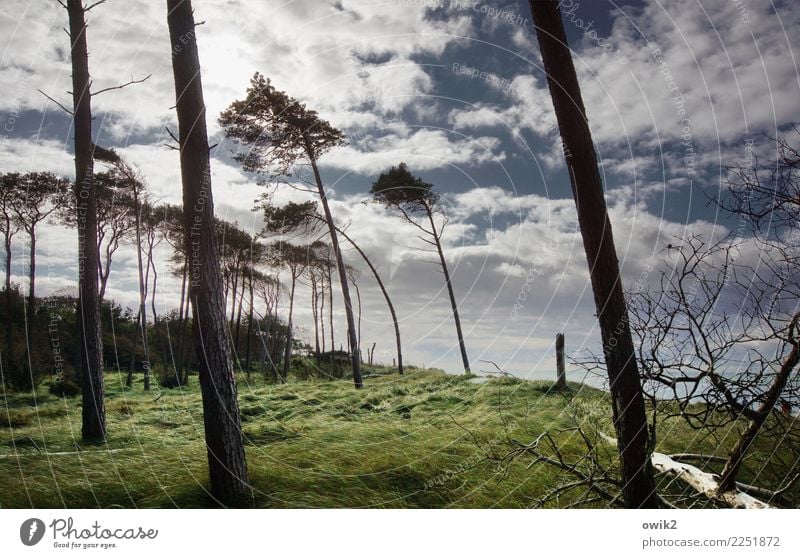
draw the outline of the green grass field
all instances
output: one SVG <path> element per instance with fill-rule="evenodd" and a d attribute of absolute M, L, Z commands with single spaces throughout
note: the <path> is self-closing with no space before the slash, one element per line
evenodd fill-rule
<path fill-rule="evenodd" d="M 510 449 L 508 438 L 528 442 L 547 429 L 552 432 L 573 426 L 572 414 L 612 435 L 608 397 L 598 390 L 573 384 L 565 393 L 552 390 L 552 384 L 498 377 L 483 383 L 437 371 L 411 370 L 405 376 L 389 373 L 368 376 L 364 390 L 356 391 L 348 381 L 292 381 L 282 386 L 239 377 L 239 397 L 250 479 L 255 488 L 256 507 L 527 507 L 566 477 L 558 469 L 541 463 L 531 468 L 525 455 L 506 468 L 485 458 L 484 449 L 499 456 Z M 215 503 L 207 496 L 207 460 L 203 442 L 202 407 L 196 376 L 188 388 L 143 392 L 140 383 L 126 390 L 117 374 L 107 374 L 108 441 L 103 445 L 80 444 L 80 397 L 63 399 L 50 395 L 45 384 L 34 394 L 3 394 L 0 417 L 0 507 L 209 507 Z M 733 439 L 701 440 L 679 420 L 659 427 L 663 451 L 713 451 L 722 456 Z M 567 454 L 580 455 L 584 448 L 575 435 L 562 434 L 560 438 Z M 557 504 L 572 504 L 582 493 L 575 493 Z"/>

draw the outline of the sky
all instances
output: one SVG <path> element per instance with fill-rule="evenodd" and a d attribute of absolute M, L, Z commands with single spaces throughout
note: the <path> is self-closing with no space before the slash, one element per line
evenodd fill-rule
<path fill-rule="evenodd" d="M 527 1 L 301 0 L 290 1 L 194 0 L 197 34 L 212 150 L 213 185 L 217 215 L 255 233 L 262 227 L 252 203 L 264 190 L 230 158 L 234 146 L 224 139 L 216 117 L 234 100 L 242 98 L 254 71 L 262 72 L 278 88 L 303 101 L 343 132 L 349 141 L 320 160 L 335 218 L 378 265 L 397 308 L 407 363 L 459 372 L 460 356 L 445 283 L 411 227 L 376 204 L 365 204 L 369 187 L 381 172 L 402 161 L 440 192 L 449 223 L 443 238 L 473 371 L 503 369 L 520 376 L 551 376 L 554 370 L 554 334 L 565 331 L 567 354 L 575 356 L 600 345 L 587 269 L 553 111 Z M 724 191 L 730 167 L 774 159 L 774 137 L 786 134 L 800 114 L 800 14 L 791 1 L 737 0 L 646 0 L 630 2 L 562 0 L 561 9 L 599 159 L 625 287 L 632 290 L 657 288 L 657 272 L 670 269 L 664 248 L 694 234 L 712 240 L 739 229 L 709 201 Z M 88 37 L 93 90 L 152 75 L 146 82 L 94 97 L 96 143 L 113 148 L 138 167 L 157 201 L 180 202 L 179 163 L 166 129 L 177 130 L 165 1 L 109 0 L 90 12 Z M 54 0 L 5 0 L 0 17 L 0 172 L 46 170 L 74 178 L 70 117 L 37 90 L 69 105 L 70 74 L 66 11 Z M 54 223 L 43 226 L 39 238 L 37 287 L 42 295 L 76 288 L 76 233 Z M 362 346 L 376 345 L 376 359 L 389 363 L 393 355 L 393 330 L 382 295 L 354 250 L 344 249 L 347 263 L 361 270 Z M 107 297 L 132 308 L 137 299 L 133 249 L 125 246 L 114 259 Z M 176 307 L 181 283 L 165 269 L 169 248 L 164 242 L 158 251 L 160 312 Z M 25 286 L 27 239 L 20 233 L 14 243 L 13 279 Z M 312 337 L 309 296 L 301 292 L 295 320 L 306 340 Z M 276 204 L 306 199 L 309 195 L 287 187 L 276 192 Z M 339 339 L 344 339 L 344 316 L 337 323 Z"/>

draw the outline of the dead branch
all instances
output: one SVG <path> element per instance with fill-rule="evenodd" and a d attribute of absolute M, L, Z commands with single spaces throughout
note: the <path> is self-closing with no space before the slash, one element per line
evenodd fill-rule
<path fill-rule="evenodd" d="M 72 111 L 67 108 L 62 104 L 44 92 L 40 89 L 37 89 L 37 91 L 59 107 L 64 111 L 71 116 L 73 116 L 74 115 Z"/>
<path fill-rule="evenodd" d="M 123 89 L 131 85 L 142 83 L 149 79 L 153 75 L 149 74 L 143 78 L 137 80 L 132 77 L 128 82 L 115 86 L 104 88 L 91 93 L 92 98 L 93 97 L 106 92 L 114 90 L 118 90 Z M 92 6 L 99 4 L 106 0 L 102 0 Z"/>

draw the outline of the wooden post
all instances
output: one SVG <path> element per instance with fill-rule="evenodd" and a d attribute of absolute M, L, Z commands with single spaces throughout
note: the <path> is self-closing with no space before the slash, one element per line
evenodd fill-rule
<path fill-rule="evenodd" d="M 562 389 L 567 387 L 566 381 L 564 351 L 564 333 L 557 333 L 555 345 L 556 347 L 557 373 L 557 379 L 556 388 Z"/>

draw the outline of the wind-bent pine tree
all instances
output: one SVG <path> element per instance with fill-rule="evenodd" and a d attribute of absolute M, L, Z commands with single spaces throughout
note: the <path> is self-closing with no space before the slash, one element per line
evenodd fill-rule
<path fill-rule="evenodd" d="M 281 207 L 275 207 L 267 202 L 263 204 L 265 227 L 269 232 L 278 232 L 284 234 L 297 231 L 310 232 L 318 230 L 314 223 L 325 223 L 325 218 L 318 213 L 316 202 L 310 201 L 301 203 L 291 202 Z M 404 374 L 401 338 L 399 323 L 395 309 L 387 289 L 376 268 L 370 259 L 362 249 L 341 227 L 337 226 L 336 231 L 343 238 L 358 252 L 370 270 L 382 293 L 389 309 L 395 331 L 398 369 L 399 374 Z M 324 345 L 324 320 L 322 320 L 323 327 L 322 340 Z M 324 285 L 321 298 L 324 306 Z"/>
<path fill-rule="evenodd" d="M 167 18 L 172 50 L 172 58 L 179 132 L 186 252 L 189 256 L 189 291 L 193 312 L 193 326 L 198 359 L 211 492 L 213 497 L 224 504 L 240 504 L 252 497 L 246 465 L 230 342 L 226 329 L 225 310 L 216 242 L 207 127 L 193 12 L 190 0 L 167 0 Z"/>
<path fill-rule="evenodd" d="M 79 295 L 77 313 L 82 390 L 82 435 L 85 440 L 104 439 L 106 432 L 103 373 L 103 351 L 99 312 L 97 238 L 97 205 L 94 184 L 94 166 L 95 148 L 92 139 L 91 82 L 88 63 L 86 11 L 81 0 L 67 0 L 71 50 L 73 110 L 76 180 L 75 184 L 77 213 L 79 277 Z"/>
<path fill-rule="evenodd" d="M 3 234 L 5 254 L 4 262 L 5 268 L 4 296 L 5 302 L 6 316 L 11 316 L 12 301 L 11 284 L 12 249 L 12 239 L 19 229 L 19 225 L 15 218 L 13 204 L 18 194 L 19 173 L 0 174 L 0 230 Z M 12 334 L 12 319 L 6 319 L 4 349 L 2 356 L 4 366 L 9 367 L 15 366 L 13 351 Z"/>
<path fill-rule="evenodd" d="M 311 176 L 320 198 L 330 237 L 344 301 L 350 347 L 357 347 L 356 328 L 348 281 L 333 217 L 329 206 L 326 189 L 318 167 L 318 159 L 332 148 L 345 144 L 344 135 L 317 114 L 283 92 L 279 91 L 260 73 L 255 73 L 245 99 L 234 101 L 221 115 L 219 121 L 225 129 L 226 138 L 235 140 L 247 148 L 244 152 L 235 154 L 234 158 L 240 162 L 245 170 L 255 172 L 272 172 L 281 176 L 293 176 L 302 163 L 307 164 L 303 170 L 311 169 Z M 351 353 L 352 370 L 355 387 L 359 390 L 363 385 L 358 354 L 354 349 Z M 297 174 L 298 180 L 305 181 L 304 172 Z"/>
<path fill-rule="evenodd" d="M 25 231 L 29 239 L 29 274 L 28 309 L 31 316 L 35 315 L 35 288 L 36 266 L 37 229 L 40 223 L 58 210 L 57 199 L 70 189 L 70 184 L 68 180 L 47 172 L 31 172 L 19 176 L 18 193 L 13 202 L 13 206 L 20 228 Z"/>
<path fill-rule="evenodd" d="M 287 321 L 286 341 L 280 378 L 282 383 L 286 383 L 291 360 L 293 337 L 293 316 L 296 286 L 298 280 L 305 271 L 310 262 L 309 248 L 289 243 L 285 241 L 276 241 L 269 247 L 268 252 L 272 267 L 278 267 L 285 266 L 290 272 L 289 303 Z"/>
<path fill-rule="evenodd" d="M 531 0 L 530 3 L 550 92 L 558 122 L 574 197 L 596 305 L 612 399 L 613 417 L 621 463 L 625 506 L 631 508 L 659 508 L 650 454 L 649 440 L 644 401 L 620 274 L 619 266 L 595 151 L 577 78 L 559 9 L 559 3 L 554 0 Z"/>
<path fill-rule="evenodd" d="M 465 344 L 458 308 L 448 268 L 441 243 L 441 237 L 444 227 L 437 229 L 434 213 L 438 212 L 439 194 L 433 190 L 433 186 L 412 175 L 405 163 L 401 162 L 397 167 L 393 167 L 380 175 L 373 184 L 370 192 L 376 201 L 399 212 L 405 221 L 415 226 L 431 239 L 418 237 L 423 241 L 433 247 L 438 255 L 448 291 L 458 339 L 459 346 L 465 373 L 470 375 L 470 366 Z M 414 217 L 415 214 L 422 214 L 428 221 L 430 229 L 418 223 Z"/>

